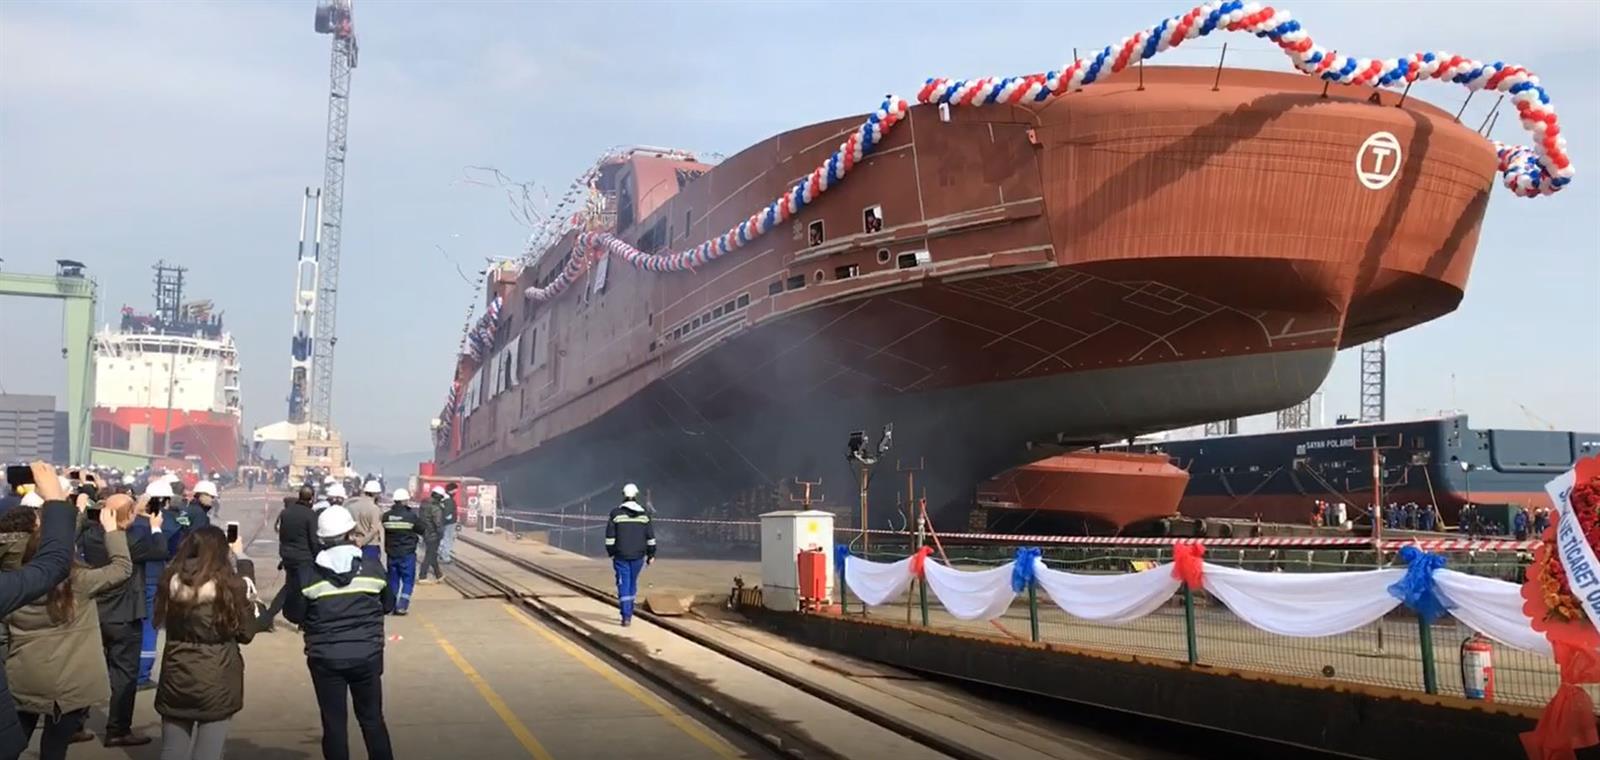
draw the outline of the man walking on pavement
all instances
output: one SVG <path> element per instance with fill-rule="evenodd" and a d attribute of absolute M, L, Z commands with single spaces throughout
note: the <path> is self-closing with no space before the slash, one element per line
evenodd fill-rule
<path fill-rule="evenodd" d="M 635 501 L 640 489 L 630 482 L 623 487 L 624 502 L 610 512 L 606 527 L 605 548 L 613 563 L 621 612 L 621 626 L 629 626 L 633 615 L 639 578 L 645 565 L 652 563 L 657 547 L 650 516 L 645 509 Z"/>
<path fill-rule="evenodd" d="M 418 539 L 419 515 L 409 504 L 409 492 L 404 489 L 398 489 L 393 493 L 394 505 L 382 515 L 383 542 L 387 552 L 387 585 L 397 595 L 393 614 L 406 615 L 416 580 L 416 550 Z"/>
<path fill-rule="evenodd" d="M 443 526 L 440 545 L 440 562 L 449 565 L 452 561 L 452 553 L 458 527 L 458 506 L 456 502 L 455 484 L 446 485 L 441 503 L 443 518 Z"/>
<path fill-rule="evenodd" d="M 431 490 L 430 499 L 421 508 L 420 521 L 422 536 L 427 555 L 423 558 L 418 580 L 419 583 L 439 583 L 444 577 L 441 567 L 439 554 L 444 526 L 443 522 L 445 509 L 443 489 L 436 486 Z M 435 578 L 428 579 L 428 572 L 431 567 Z"/>
<path fill-rule="evenodd" d="M 299 578 L 315 558 L 319 545 L 316 535 L 317 516 L 312 507 L 316 492 L 309 486 L 301 486 L 294 501 L 286 504 L 278 519 L 279 537 L 280 567 L 283 571 L 284 583 L 268 608 L 258 621 L 258 630 L 270 633 L 273 629 L 273 621 L 292 596 L 298 597 L 302 589 L 294 579 Z"/>
<path fill-rule="evenodd" d="M 363 486 L 361 495 L 349 500 L 345 505 L 356 521 L 357 527 L 353 537 L 357 544 L 362 550 L 364 559 L 380 560 L 383 541 L 383 511 L 377 503 L 378 496 L 383 488 L 377 480 L 368 480 Z"/>

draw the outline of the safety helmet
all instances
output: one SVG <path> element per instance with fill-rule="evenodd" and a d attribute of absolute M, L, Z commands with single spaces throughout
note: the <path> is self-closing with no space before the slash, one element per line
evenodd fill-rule
<path fill-rule="evenodd" d="M 325 500 L 319 500 L 313 504 L 313 510 L 319 512 L 323 511 L 330 507 L 330 503 Z"/>
<path fill-rule="evenodd" d="M 338 498 L 342 499 L 347 497 L 346 488 L 340 483 L 335 483 L 328 486 L 325 491 L 325 497 L 329 499 Z"/>
<path fill-rule="evenodd" d="M 362 490 L 364 494 L 375 495 L 381 493 L 382 489 L 382 485 L 376 480 L 368 480 L 364 485 Z"/>
<path fill-rule="evenodd" d="M 209 495 L 213 497 L 218 497 L 218 491 L 215 483 L 209 480 L 202 480 L 195 484 L 193 491 L 196 495 Z"/>
<path fill-rule="evenodd" d="M 639 489 L 634 483 L 628 483 L 623 487 L 622 492 L 626 499 L 633 499 L 637 497 L 639 493 Z"/>
<path fill-rule="evenodd" d="M 431 488 L 430 493 L 434 495 L 443 496 L 447 495 L 445 490 L 442 486 L 436 485 Z"/>
<path fill-rule="evenodd" d="M 339 537 L 349 533 L 356 527 L 355 520 L 349 511 L 342 506 L 330 506 L 323 504 L 324 508 L 318 513 L 317 522 L 317 537 L 326 539 Z"/>
<path fill-rule="evenodd" d="M 167 472 L 162 476 L 161 480 L 170 484 L 180 482 L 181 478 L 176 474 L 171 472 Z"/>
<path fill-rule="evenodd" d="M 144 496 L 151 498 L 173 498 L 174 494 L 171 483 L 163 479 L 158 479 L 147 484 Z"/>
<path fill-rule="evenodd" d="M 20 504 L 25 507 L 38 508 L 44 506 L 44 499 L 36 492 L 30 491 L 21 498 Z"/>
<path fill-rule="evenodd" d="M 402 502 L 410 499 L 410 494 L 405 488 L 399 488 L 394 491 L 392 495 L 394 502 Z"/>

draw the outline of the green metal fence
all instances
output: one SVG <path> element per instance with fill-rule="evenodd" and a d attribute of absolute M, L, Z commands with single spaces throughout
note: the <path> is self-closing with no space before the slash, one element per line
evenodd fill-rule
<path fill-rule="evenodd" d="M 1361 630 L 1330 637 L 1304 638 L 1275 635 L 1250 626 L 1205 592 L 1180 590 L 1169 602 L 1146 617 L 1124 624 L 1098 624 L 1069 616 L 1035 588 L 1020 595 L 1009 610 L 996 621 L 961 621 L 947 613 L 918 580 L 901 601 L 868 608 L 846 590 L 846 613 L 1022 641 L 1031 641 L 1307 679 L 1339 681 L 1464 697 L 1461 646 L 1474 632 L 1449 616 L 1425 628 L 1416 615 L 1403 606 Z M 1365 569 L 1397 563 L 1392 553 L 1382 556 L 1370 550 L 1224 549 L 1207 549 L 1206 561 L 1259 571 L 1312 572 Z M 1549 700 L 1560 681 L 1550 658 L 1493 643 L 1494 701 L 1542 707 Z M 1070 547 L 1044 549 L 1044 559 L 1051 568 L 1083 573 L 1125 573 L 1172 560 L 1168 547 Z M 1450 558 L 1451 569 L 1510 580 L 1519 578 L 1528 559 L 1511 554 L 1463 556 Z M 948 561 L 952 566 L 973 571 L 1012 561 L 1011 547 L 950 547 Z M 891 561 L 905 558 L 910 547 L 874 543 L 868 560 Z M 1600 687 L 1587 687 L 1600 704 Z"/>

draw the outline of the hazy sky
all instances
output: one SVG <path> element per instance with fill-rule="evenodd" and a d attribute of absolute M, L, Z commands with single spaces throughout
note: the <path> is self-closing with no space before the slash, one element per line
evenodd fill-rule
<path fill-rule="evenodd" d="M 887 91 L 911 98 L 924 77 L 1022 74 L 1059 66 L 1073 50 L 1100 47 L 1188 6 L 1179 3 L 895 4 L 712 4 L 397 3 L 360 0 L 355 11 L 361 54 L 352 96 L 334 413 L 349 440 L 397 452 L 427 447 L 427 421 L 441 405 L 471 289 L 439 247 L 470 272 L 488 256 L 515 255 L 526 233 L 509 215 L 503 195 L 460 181 L 467 165 L 491 165 L 560 194 L 606 147 L 631 142 L 731 153 L 780 130 L 873 107 Z M 281 420 L 285 407 L 295 235 L 301 187 L 321 184 L 330 39 L 312 31 L 313 2 L 233 3 L 120 2 L 28 3 L 0 2 L 0 255 L 8 271 L 46 272 L 55 257 L 82 258 L 99 277 L 107 315 L 128 303 L 147 310 L 152 301 L 149 267 L 160 257 L 190 267 L 190 292 L 222 306 L 242 352 L 247 425 Z M 1600 429 L 1600 352 L 1593 347 L 1600 279 L 1600 101 L 1595 65 L 1600 4 L 1515 4 L 1498 15 L 1464 11 L 1464 3 L 1286 3 L 1319 42 L 1356 55 L 1391 56 L 1430 48 L 1525 65 L 1539 74 L 1554 99 L 1579 172 L 1569 189 L 1552 198 L 1521 200 L 1496 187 L 1466 298 L 1458 312 L 1390 339 L 1390 417 L 1406 417 L 1454 406 L 1468 410 L 1477 426 L 1533 427 L 1518 403 L 1561 428 Z M 0 300 L 3 390 L 62 395 L 59 305 Z M 1229 41 L 1229 65 L 1288 70 L 1288 61 L 1265 41 L 1235 34 L 1194 41 L 1158 62 L 1214 64 L 1220 42 Z M 1357 409 L 1355 352 L 1346 352 L 1327 381 L 1327 417 Z M 1454 109 L 1466 92 L 1431 82 L 1411 93 Z M 1502 141 L 1526 140 L 1508 108 L 1493 135 Z M 1479 95 L 1463 119 L 1477 126 L 1494 100 Z"/>

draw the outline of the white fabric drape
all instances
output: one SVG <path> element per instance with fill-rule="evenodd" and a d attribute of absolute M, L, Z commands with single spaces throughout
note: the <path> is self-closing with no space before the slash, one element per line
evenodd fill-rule
<path fill-rule="evenodd" d="M 1270 633 L 1298 637 L 1330 636 L 1355 630 L 1382 617 L 1401 603 L 1388 589 L 1407 574 L 1404 568 L 1334 573 L 1275 573 L 1251 571 L 1204 563 L 1204 588 L 1247 624 Z M 1051 569 L 1038 558 L 1034 559 L 1034 580 L 1056 605 L 1074 617 L 1101 623 L 1126 623 L 1148 615 L 1170 600 L 1181 586 L 1169 562 L 1141 572 L 1118 574 L 1080 574 Z M 1469 627 L 1502 644 L 1540 654 L 1551 654 L 1550 645 L 1523 613 L 1520 585 L 1442 568 L 1433 573 L 1435 590 L 1451 615 Z M 923 566 L 927 584 L 945 610 L 961 620 L 992 620 L 1004 614 L 1017 596 L 1011 586 L 1013 563 L 978 571 L 961 571 L 928 559 Z M 899 601 L 913 582 L 910 557 L 891 563 L 878 563 L 851 556 L 845 560 L 845 579 L 851 592 L 871 607 Z"/>
<path fill-rule="evenodd" d="M 924 562 L 924 576 L 930 588 L 946 611 L 956 618 L 964 620 L 989 620 L 999 617 L 1010 607 L 1016 596 L 1011 584 L 1014 563 L 979 571 L 961 571 L 930 560 Z"/>
<path fill-rule="evenodd" d="M 1454 617 L 1469 627 L 1502 644 L 1527 651 L 1553 656 L 1550 644 L 1543 634 L 1532 629 L 1530 620 L 1524 613 L 1520 585 L 1511 582 L 1471 575 L 1447 569 L 1438 569 L 1433 575 L 1436 592 Z"/>
<path fill-rule="evenodd" d="M 1167 602 L 1181 585 L 1172 575 L 1172 565 L 1167 563 L 1137 573 L 1104 575 L 1077 574 L 1049 569 L 1041 559 L 1035 559 L 1034 571 L 1037 584 L 1046 592 L 1054 603 L 1073 616 L 1090 621 L 1116 623 L 1129 622 L 1149 614 Z"/>
<path fill-rule="evenodd" d="M 869 606 L 876 606 L 898 600 L 907 590 L 913 578 L 910 568 L 910 557 L 891 563 L 880 563 L 868 561 L 851 555 L 845 559 L 845 580 L 849 591 Z"/>
<path fill-rule="evenodd" d="M 1400 604 L 1400 600 L 1388 592 L 1388 587 L 1404 577 L 1405 569 L 1392 569 L 1350 572 L 1293 574 L 1251 571 L 1204 563 L 1204 589 L 1224 603 L 1231 612 L 1248 624 L 1268 632 L 1293 637 L 1322 637 L 1348 632 L 1373 622 Z"/>

